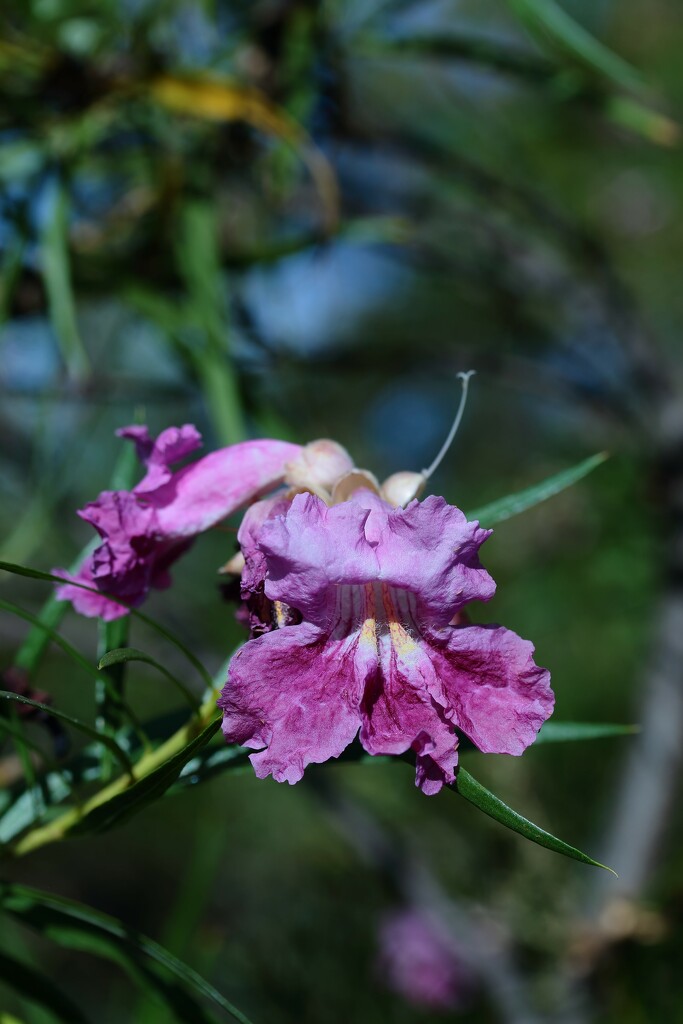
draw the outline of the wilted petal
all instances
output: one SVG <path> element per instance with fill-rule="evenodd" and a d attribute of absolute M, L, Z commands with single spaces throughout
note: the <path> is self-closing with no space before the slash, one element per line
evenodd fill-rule
<path fill-rule="evenodd" d="M 133 605 L 141 603 L 151 587 L 162 589 L 170 584 L 168 568 L 190 546 L 191 538 L 166 538 L 157 536 L 154 509 L 141 504 L 131 492 L 102 492 L 98 499 L 79 512 L 82 518 L 91 523 L 105 539 L 90 557 L 85 567 L 91 579 L 98 588 Z"/>
<path fill-rule="evenodd" d="M 134 441 L 138 457 L 147 469 L 146 475 L 134 489 L 136 493 L 142 494 L 156 489 L 171 479 L 173 473 L 170 466 L 193 453 L 201 446 L 201 436 L 193 425 L 186 424 L 180 427 L 170 427 L 165 430 L 155 439 L 151 437 L 147 427 L 134 425 L 116 430 L 117 435 Z"/>
<path fill-rule="evenodd" d="M 213 453 L 175 472 L 170 469 L 171 465 L 195 450 L 200 444 L 200 435 L 192 425 L 164 430 L 155 441 L 144 426 L 126 427 L 117 433 L 135 442 L 139 456 L 148 469 L 145 478 L 131 491 L 106 491 L 78 513 L 102 535 L 103 543 L 90 558 L 87 567 L 88 577 L 98 588 L 133 605 L 141 604 L 150 588 L 163 588 L 170 584 L 169 566 L 190 546 L 194 536 L 282 482 L 286 463 L 301 451 L 300 446 L 271 440 L 249 441 Z M 75 590 L 62 589 L 63 596 L 72 598 Z M 78 603 L 83 608 L 87 602 L 81 598 Z"/>
<path fill-rule="evenodd" d="M 255 749 L 266 747 L 250 757 L 258 778 L 271 774 L 278 781 L 297 782 L 302 776 L 306 765 L 338 757 L 355 736 L 360 724 L 359 704 L 368 667 L 359 648 L 357 635 L 332 642 L 318 629 L 309 625 L 287 627 L 249 641 L 231 660 L 228 680 L 218 702 L 224 713 L 223 730 L 226 740 Z"/>
<path fill-rule="evenodd" d="M 70 601 L 77 612 L 86 617 L 96 617 L 101 618 L 105 621 L 111 621 L 128 614 L 128 608 L 113 601 L 102 595 L 75 585 L 80 583 L 92 587 L 96 585 L 88 562 L 75 574 L 71 574 L 62 569 L 57 568 L 52 570 L 54 574 L 62 577 L 69 582 L 57 588 L 55 596 L 60 601 Z"/>

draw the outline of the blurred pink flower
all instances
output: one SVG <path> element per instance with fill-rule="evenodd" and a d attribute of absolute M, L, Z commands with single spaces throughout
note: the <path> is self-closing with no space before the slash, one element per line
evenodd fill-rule
<path fill-rule="evenodd" d="M 433 1009 L 458 1009 L 466 1003 L 473 989 L 475 980 L 471 971 L 458 954 L 450 937 L 424 913 L 412 908 L 403 908 L 387 914 L 381 922 L 378 935 L 379 948 L 377 960 L 378 973 L 384 984 L 413 1005 Z"/>

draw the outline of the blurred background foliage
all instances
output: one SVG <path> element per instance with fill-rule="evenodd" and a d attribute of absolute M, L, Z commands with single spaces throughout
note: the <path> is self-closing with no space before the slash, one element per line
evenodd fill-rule
<path fill-rule="evenodd" d="M 539 660 L 553 671 L 558 719 L 633 721 L 639 716 L 648 648 L 668 559 L 665 512 L 652 422 L 666 384 L 676 386 L 683 291 L 681 132 L 683 26 L 677 1 L 423 0 L 271 0 L 4 0 L 0 14 L 0 424 L 3 435 L 0 557 L 45 568 L 70 563 L 89 535 L 73 512 L 108 485 L 120 448 L 113 429 L 141 417 L 154 429 L 196 421 L 209 448 L 252 435 L 337 439 L 378 475 L 428 464 L 445 435 L 457 401 L 457 371 L 477 369 L 465 424 L 433 488 L 467 510 L 608 448 L 614 457 L 579 486 L 498 528 L 485 553 L 500 592 L 476 617 L 503 622 L 536 642 Z M 376 873 L 333 828 L 306 782 L 292 789 L 243 774 L 222 778 L 158 804 L 114 833 L 53 846 L 3 868 L 5 876 L 81 899 L 158 938 L 208 977 L 256 1022 L 431 1021 L 384 989 L 374 965 L 375 929 L 391 898 Z M 576 906 L 590 898 L 589 870 L 526 844 L 451 797 L 422 798 L 404 766 L 330 765 L 324 771 L 385 823 L 416 836 L 451 897 L 483 903 L 511 937 L 534 1003 L 557 1020 L 557 971 L 576 939 Z M 681 815 L 674 809 L 643 896 L 648 902 L 591 962 L 590 993 L 599 1021 L 635 1024 L 683 1016 L 678 967 L 682 950 Z M 471 754 L 478 775 L 514 806 L 568 840 L 598 854 L 614 793 L 623 781 L 626 740 L 532 750 L 522 761 Z M 152 598 L 148 608 L 216 670 L 241 637 L 214 573 L 232 551 L 231 537 L 216 530 L 174 569 L 175 587 Z M 48 968 L 101 1024 L 167 1020 L 106 962 L 47 946 L 3 919 L 0 946 Z M 93 681 L 53 648 L 36 681 L 67 712 L 94 717 Z M 140 666 L 130 668 L 130 698 L 141 717 L 178 705 L 162 679 Z M 176 651 L 134 622 L 131 639 L 181 675 Z M 46 597 L 44 584 L 6 579 L 2 588 L 34 612 Z M 96 626 L 69 614 L 64 633 L 94 661 Z M 49 1018 L 0 984 L 0 1009 L 33 1024 Z M 461 1019 L 480 1022 L 504 1019 L 483 985 Z M 17 618 L 0 621 L 4 665 L 10 663 L 24 633 Z"/>

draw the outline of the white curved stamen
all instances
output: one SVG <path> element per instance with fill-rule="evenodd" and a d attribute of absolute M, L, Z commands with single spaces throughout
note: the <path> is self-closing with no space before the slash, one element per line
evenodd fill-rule
<path fill-rule="evenodd" d="M 429 479 L 438 467 L 448 451 L 455 437 L 461 422 L 464 412 L 467 400 L 469 380 L 477 371 L 471 370 L 466 372 L 459 372 L 457 375 L 462 382 L 462 389 L 460 403 L 454 420 L 445 442 L 436 457 L 428 468 L 422 470 L 421 474 L 425 480 Z"/>

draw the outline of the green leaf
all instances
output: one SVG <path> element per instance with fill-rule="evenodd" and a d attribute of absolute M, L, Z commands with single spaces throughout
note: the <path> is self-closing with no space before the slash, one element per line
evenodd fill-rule
<path fill-rule="evenodd" d="M 137 725 L 137 718 L 127 704 L 124 697 L 125 665 L 116 665 L 100 673 L 95 684 L 96 725 L 99 732 L 114 736 L 119 728 L 128 722 Z M 128 615 L 110 622 L 98 621 L 98 659 L 105 657 L 112 647 L 117 647 L 128 640 L 130 621 Z M 102 753 L 102 781 L 106 781 L 111 775 L 112 761 L 105 747 Z"/>
<path fill-rule="evenodd" d="M 135 648 L 129 647 L 122 647 L 110 651 L 101 658 L 98 664 L 100 670 L 124 664 L 131 661 L 136 661 L 152 665 L 168 679 L 179 691 L 194 711 L 200 707 L 201 701 L 177 678 L 151 656 Z"/>
<path fill-rule="evenodd" d="M 66 365 L 71 375 L 77 379 L 84 377 L 89 369 L 88 359 L 78 331 L 69 262 L 67 192 L 61 182 L 56 189 L 50 215 L 47 219 L 42 239 L 42 264 L 44 281 L 47 294 L 50 317 Z"/>
<path fill-rule="evenodd" d="M 229 1014 L 241 1024 L 251 1024 L 248 1018 L 235 1007 L 199 974 L 157 943 L 114 918 L 82 904 L 20 885 L 0 882 L 0 906 L 6 912 L 48 938 L 65 946 L 80 949 L 91 949 L 101 955 L 110 949 L 112 959 L 126 958 L 147 972 L 147 977 L 154 978 L 149 967 L 160 968 L 181 984 L 187 995 L 204 998 Z M 73 1018 L 73 1024 L 79 1024 L 80 1018 Z"/>
<path fill-rule="evenodd" d="M 14 603 L 0 598 L 0 608 L 13 614 L 33 624 L 35 628 L 42 630 L 52 640 L 87 673 L 98 678 L 97 668 L 71 644 L 62 637 L 58 632 L 37 616 L 23 609 Z M 0 563 L 1 568 L 5 563 Z"/>
<path fill-rule="evenodd" d="M 88 1024 L 88 1020 L 77 1005 L 57 988 L 51 980 L 34 968 L 0 951 L 0 979 L 10 988 L 17 992 L 24 999 L 42 1007 L 64 1024 Z"/>
<path fill-rule="evenodd" d="M 184 789 L 198 785 L 205 782 L 226 771 L 238 770 L 251 767 L 248 760 L 251 751 L 242 747 L 234 745 L 221 744 L 221 746 L 203 750 L 186 763 L 172 787 L 167 791 L 168 795 L 172 795 Z"/>
<path fill-rule="evenodd" d="M 229 347 L 228 305 L 222 292 L 224 284 L 215 214 L 212 203 L 190 199 L 182 208 L 178 236 L 176 259 L 187 289 L 189 311 L 203 339 L 203 344 L 195 345 L 192 350 L 196 373 L 201 384 L 217 435 L 223 444 L 229 445 L 244 440 L 246 436 L 239 385 Z"/>
<path fill-rule="evenodd" d="M 117 597 L 111 596 L 112 600 L 116 601 L 128 609 L 129 613 L 140 620 L 168 640 L 182 652 L 199 673 L 208 688 L 213 688 L 213 681 L 211 675 L 189 648 L 173 634 L 158 622 L 147 615 L 128 605 Z M 25 577 L 64 585 L 64 579 L 53 574 L 30 568 L 16 563 L 0 560 L 0 570 Z M 80 582 L 69 581 L 71 585 L 102 596 L 103 592 Z"/>
<path fill-rule="evenodd" d="M 607 452 L 601 452 L 586 459 L 570 469 L 561 472 L 525 490 L 515 493 L 466 513 L 468 520 L 477 520 L 484 526 L 491 526 L 508 519 L 552 497 L 577 482 L 602 464 L 609 457 Z"/>
<path fill-rule="evenodd" d="M 58 600 L 53 593 L 43 605 L 38 613 L 37 620 L 21 645 L 14 659 L 14 665 L 27 673 L 30 678 L 34 676 L 45 652 L 68 608 L 68 603 Z M 101 542 L 99 535 L 91 541 L 80 553 L 70 566 L 68 571 L 74 574 L 78 571 L 82 563 Z"/>
<path fill-rule="evenodd" d="M 669 116 L 629 96 L 618 95 L 606 98 L 605 105 L 607 116 L 617 125 L 646 139 L 653 144 L 668 147 L 676 146 L 681 141 L 681 126 Z"/>
<path fill-rule="evenodd" d="M 616 872 L 586 855 L 579 850 L 553 836 L 513 810 L 483 786 L 464 769 L 459 766 L 455 785 L 453 789 L 483 812 L 505 826 L 537 844 L 552 851 L 587 864 L 605 869 L 616 876 Z"/>
<path fill-rule="evenodd" d="M 627 735 L 634 735 L 640 731 L 640 726 L 627 724 L 556 722 L 550 721 L 543 725 L 535 741 L 534 746 L 541 744 L 599 739 Z"/>
<path fill-rule="evenodd" d="M 68 603 L 57 599 L 52 593 L 38 613 L 38 623 L 34 625 L 25 638 L 14 659 L 14 665 L 27 673 L 30 678 L 34 676 L 53 635 L 49 630 L 56 630 L 68 609 Z M 133 445 L 126 445 L 116 461 L 110 482 L 110 490 L 127 489 L 133 485 L 138 467 L 138 462 Z M 97 535 L 84 547 L 68 568 L 68 572 L 73 575 L 77 574 L 83 563 L 101 543 L 101 538 Z M 105 625 L 109 631 L 106 635 L 112 647 L 123 645 L 124 640 L 112 641 L 122 627 L 122 620 L 116 620 Z"/>
<path fill-rule="evenodd" d="M 553 0 L 508 0 L 509 5 L 533 36 L 573 62 L 627 91 L 643 92 L 644 82 L 638 71 L 594 37 Z"/>
<path fill-rule="evenodd" d="M 87 814 L 79 819 L 65 834 L 73 836 L 105 831 L 127 820 L 150 803 L 159 798 L 175 783 L 184 766 L 209 742 L 216 733 L 220 725 L 220 718 L 216 718 L 175 755 L 125 790 L 97 806 Z"/>
<path fill-rule="evenodd" d="M 22 234 L 15 232 L 11 236 L 7 245 L 0 271 L 0 327 L 4 324 L 8 317 L 15 286 L 20 277 L 26 241 Z"/>
<path fill-rule="evenodd" d="M 36 787 L 28 791 L 18 783 L 8 789 L 0 790 L 0 843 L 7 844 L 27 829 L 46 817 L 52 817 L 79 786 L 101 781 L 101 744 L 98 739 L 55 769 L 39 776 Z M 144 724 L 144 735 L 152 740 L 162 740 L 182 726 L 186 720 L 185 712 L 174 712 L 153 718 Z M 138 753 L 142 746 L 140 732 L 136 727 L 119 730 L 115 737 L 120 746 L 131 756 Z"/>
<path fill-rule="evenodd" d="M 40 756 L 41 760 L 48 766 L 54 764 L 51 760 L 45 753 L 42 747 L 26 736 L 23 726 L 19 719 L 14 717 L 7 718 L 0 714 L 0 732 L 5 732 L 16 740 L 19 744 L 31 749 Z"/>
<path fill-rule="evenodd" d="M 93 727 L 59 710 L 52 705 L 48 705 L 8 691 L 0 690 L 0 699 L 8 700 L 27 705 L 42 710 L 48 714 L 69 724 L 78 731 L 92 739 L 96 739 L 110 750 L 118 760 L 124 770 L 128 773 L 132 773 L 132 765 L 127 755 L 113 738 L 105 734 L 100 733 Z"/>

